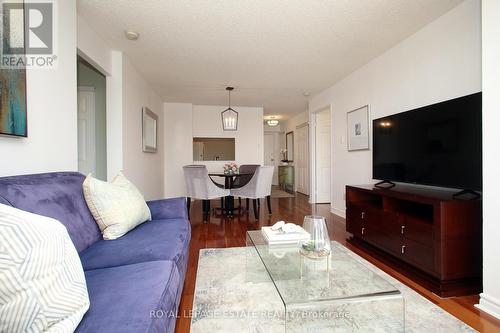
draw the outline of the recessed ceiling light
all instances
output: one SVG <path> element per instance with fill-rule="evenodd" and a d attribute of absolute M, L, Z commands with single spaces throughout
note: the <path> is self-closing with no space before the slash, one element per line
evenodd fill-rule
<path fill-rule="evenodd" d="M 132 31 L 125 31 L 125 34 L 126 38 L 132 41 L 135 41 L 139 39 L 139 33 Z"/>
<path fill-rule="evenodd" d="M 304 97 L 309 97 L 310 96 L 310 92 L 309 91 L 305 91 L 302 93 Z"/>

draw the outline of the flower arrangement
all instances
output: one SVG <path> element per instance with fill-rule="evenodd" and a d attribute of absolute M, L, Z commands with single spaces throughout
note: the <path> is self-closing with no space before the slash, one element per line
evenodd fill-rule
<path fill-rule="evenodd" d="M 229 174 L 229 175 L 238 173 L 239 168 L 237 164 L 235 162 L 232 162 L 225 164 L 223 168 L 225 174 Z"/>

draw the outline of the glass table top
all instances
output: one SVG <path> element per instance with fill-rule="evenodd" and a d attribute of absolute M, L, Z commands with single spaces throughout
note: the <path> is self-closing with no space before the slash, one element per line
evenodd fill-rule
<path fill-rule="evenodd" d="M 338 243 L 332 241 L 332 248 L 331 255 L 323 259 L 314 260 L 303 257 L 299 252 L 299 245 L 268 245 L 260 230 L 247 232 L 247 246 L 253 246 L 258 254 L 285 305 L 289 305 L 314 302 L 356 299 L 367 297 L 386 297 L 390 295 L 399 295 L 400 291 L 380 276 L 369 269 L 350 255 L 347 249 Z"/>

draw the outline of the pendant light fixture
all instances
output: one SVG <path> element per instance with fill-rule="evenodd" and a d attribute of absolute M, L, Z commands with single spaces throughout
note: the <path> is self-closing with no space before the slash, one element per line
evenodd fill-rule
<path fill-rule="evenodd" d="M 232 87 L 225 87 L 228 92 L 228 98 L 229 102 L 228 104 L 228 108 L 221 113 L 223 129 L 225 131 L 237 131 L 238 125 L 238 112 L 231 108 L 231 92 L 235 89 Z"/>

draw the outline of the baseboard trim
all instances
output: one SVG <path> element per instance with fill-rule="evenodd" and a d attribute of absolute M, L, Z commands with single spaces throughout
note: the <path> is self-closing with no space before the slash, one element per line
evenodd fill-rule
<path fill-rule="evenodd" d="M 340 209 L 332 207 L 331 208 L 331 213 L 335 215 L 345 219 L 346 218 L 346 214 L 345 210 Z"/>
<path fill-rule="evenodd" d="M 474 305 L 479 309 L 497 318 L 498 319 L 500 319 L 500 300 L 496 299 L 495 298 L 485 294 L 486 293 L 481 293 L 480 296 L 480 300 L 479 304 Z"/>

